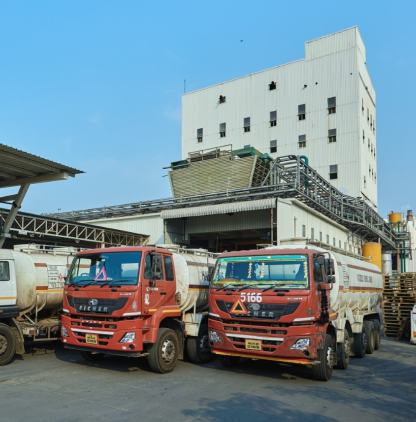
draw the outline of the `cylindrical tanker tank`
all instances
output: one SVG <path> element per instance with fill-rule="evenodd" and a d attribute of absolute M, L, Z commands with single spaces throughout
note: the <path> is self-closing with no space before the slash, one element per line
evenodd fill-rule
<path fill-rule="evenodd" d="M 381 270 L 382 270 L 382 259 L 381 248 L 382 244 L 373 242 L 369 242 L 364 244 L 363 244 L 362 248 L 363 254 L 364 257 L 371 258 L 371 263 L 375 265 Z"/>
<path fill-rule="evenodd" d="M 21 314 L 29 313 L 42 310 L 59 310 L 62 306 L 62 290 L 67 269 L 70 265 L 73 257 L 69 255 L 56 254 L 46 252 L 42 253 L 28 249 L 28 252 L 23 252 L 16 250 L 2 250 L 0 252 L 0 259 L 6 259 L 14 261 L 14 269 L 17 295 L 16 304 L 19 308 Z"/>
<path fill-rule="evenodd" d="M 215 263 L 215 259 L 208 257 L 206 253 L 196 254 L 180 253 L 173 253 L 173 259 L 176 273 L 177 287 L 176 293 L 180 295 L 180 307 L 183 312 L 187 311 L 195 306 L 197 312 L 202 312 L 208 309 L 208 303 L 209 281 L 208 276 Z"/>
<path fill-rule="evenodd" d="M 402 220 L 402 214 L 400 213 L 395 213 L 393 212 L 388 215 L 389 221 L 391 224 L 392 222 L 393 227 L 398 227 L 400 224 Z"/>

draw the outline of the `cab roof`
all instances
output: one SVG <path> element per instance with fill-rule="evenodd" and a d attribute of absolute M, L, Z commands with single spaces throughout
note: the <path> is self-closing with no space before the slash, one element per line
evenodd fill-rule
<path fill-rule="evenodd" d="M 79 252 L 78 255 L 85 255 L 103 253 L 108 253 L 129 252 L 148 252 L 153 251 L 157 249 L 158 253 L 168 254 L 172 254 L 172 252 L 166 249 L 153 247 L 149 246 L 136 246 L 132 247 L 115 247 L 103 248 L 89 249 Z"/>

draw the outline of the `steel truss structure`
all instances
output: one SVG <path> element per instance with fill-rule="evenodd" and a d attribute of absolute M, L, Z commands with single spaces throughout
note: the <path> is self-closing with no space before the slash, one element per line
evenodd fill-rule
<path fill-rule="evenodd" d="M 91 225 L 74 222 L 50 217 L 18 212 L 11 224 L 10 230 L 7 237 L 30 241 L 39 241 L 70 244 L 76 246 L 82 246 L 91 248 L 105 246 L 140 246 L 148 242 L 149 236 L 138 234 Z M 0 208 L 0 221 L 3 225 L 9 214 L 9 210 Z"/>
<path fill-rule="evenodd" d="M 266 198 L 280 198 L 297 199 L 317 211 L 347 228 L 354 234 L 368 241 L 381 242 L 385 250 L 395 250 L 399 249 L 403 252 L 408 251 L 410 246 L 410 234 L 405 231 L 399 233 L 362 199 L 347 196 L 335 188 L 312 168 L 305 163 L 301 156 L 289 155 L 276 158 L 273 162 L 269 172 L 260 187 L 247 188 L 182 197 L 170 198 L 140 202 L 108 207 L 97 208 L 58 214 L 62 218 L 74 221 L 85 221 L 97 219 L 120 217 L 159 212 L 169 209 L 191 207 L 217 204 L 236 201 L 247 201 Z"/>

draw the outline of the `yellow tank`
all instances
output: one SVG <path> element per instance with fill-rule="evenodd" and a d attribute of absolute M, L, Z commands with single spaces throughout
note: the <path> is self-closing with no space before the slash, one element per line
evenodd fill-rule
<path fill-rule="evenodd" d="M 372 257 L 371 258 L 371 262 L 377 266 L 382 270 L 381 247 L 382 245 L 379 243 L 372 242 L 368 242 L 368 243 L 363 244 L 362 251 L 364 256 L 368 258 Z M 401 219 L 401 214 L 398 214 L 400 217 Z"/>
<path fill-rule="evenodd" d="M 393 212 L 387 217 L 389 217 L 389 221 L 392 223 L 393 227 L 397 227 L 399 222 L 403 221 L 402 220 L 402 214 L 400 213 L 393 213 Z"/>

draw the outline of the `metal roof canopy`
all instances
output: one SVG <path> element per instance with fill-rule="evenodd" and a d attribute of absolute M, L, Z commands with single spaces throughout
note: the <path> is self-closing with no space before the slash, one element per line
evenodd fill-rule
<path fill-rule="evenodd" d="M 9 231 L 9 238 L 14 239 L 20 239 L 46 242 L 72 244 L 79 246 L 80 245 L 91 248 L 106 246 L 141 246 L 147 243 L 149 236 L 110 228 L 68 221 L 60 219 L 33 214 L 18 212 L 13 221 Z M 0 208 L 0 222 L 3 223 L 7 218 L 9 211 L 5 209 Z"/>
<path fill-rule="evenodd" d="M 0 240 L 0 248 L 2 247 L 7 237 L 10 237 L 10 230 L 21 206 L 28 189 L 31 184 L 62 180 L 67 180 L 69 176 L 73 177 L 77 174 L 83 173 L 82 171 L 57 163 L 23 151 L 1 144 L 0 145 L 0 188 L 20 187 L 17 194 L 0 197 L 0 203 L 12 205 L 5 219 L 2 213 L 2 224 Z"/>

